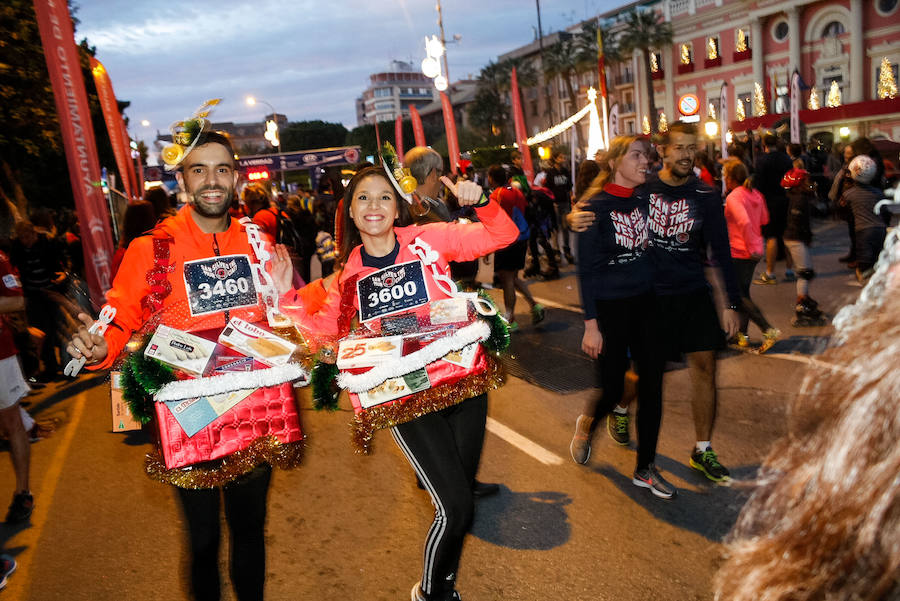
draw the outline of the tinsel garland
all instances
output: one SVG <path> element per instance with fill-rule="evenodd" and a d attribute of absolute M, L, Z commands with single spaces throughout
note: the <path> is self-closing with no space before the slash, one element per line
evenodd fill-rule
<path fill-rule="evenodd" d="M 368 454 L 371 450 L 371 442 L 376 430 L 391 427 L 411 421 L 423 415 L 455 405 L 467 399 L 501 387 L 505 381 L 501 361 L 490 356 L 486 356 L 489 367 L 482 372 L 465 377 L 454 383 L 440 386 L 415 393 L 402 403 L 394 403 L 372 407 L 356 414 L 351 424 L 352 433 L 351 441 L 357 453 Z"/>
<path fill-rule="evenodd" d="M 259 465 L 266 463 L 282 469 L 291 469 L 299 466 L 304 450 L 304 441 L 285 444 L 279 442 L 273 435 L 256 439 L 247 448 L 237 451 L 214 463 L 216 467 L 204 467 L 194 466 L 186 468 L 166 469 L 165 464 L 157 449 L 147 454 L 145 462 L 146 473 L 152 479 L 181 488 L 190 489 L 206 489 L 222 486 L 249 472 Z"/>
<path fill-rule="evenodd" d="M 177 379 L 172 369 L 156 360 L 145 357 L 143 352 L 146 345 L 146 340 L 139 350 L 133 353 L 123 365 L 121 382 L 123 390 L 123 396 L 133 417 L 141 423 L 146 424 L 151 420 L 154 414 L 153 403 L 153 395 L 165 385 Z"/>
<path fill-rule="evenodd" d="M 338 410 L 338 398 L 341 390 L 336 386 L 336 380 L 339 370 L 336 364 L 318 361 L 312 369 L 311 376 L 312 395 L 313 405 L 316 410 L 321 410 L 325 409 L 333 411 Z"/>
<path fill-rule="evenodd" d="M 164 385 L 154 394 L 154 400 L 158 402 L 171 401 L 226 393 L 244 389 L 252 389 L 275 386 L 290 381 L 298 381 L 304 385 L 308 383 L 308 372 L 298 363 L 289 363 L 284 365 L 263 369 L 241 372 L 231 372 L 213 376 L 174 381 Z"/>
<path fill-rule="evenodd" d="M 489 338 L 482 342 L 484 348 L 494 354 L 498 355 L 507 349 L 510 343 L 510 334 L 508 322 L 497 312 L 493 315 L 482 319 L 487 319 L 491 332 Z M 485 290 L 479 290 L 479 296 L 494 305 L 492 297 Z"/>

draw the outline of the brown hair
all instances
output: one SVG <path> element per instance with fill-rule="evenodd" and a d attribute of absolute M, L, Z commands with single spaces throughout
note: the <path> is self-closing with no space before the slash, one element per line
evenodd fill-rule
<path fill-rule="evenodd" d="M 351 179 L 344 193 L 341 211 L 342 219 L 342 225 L 339 238 L 340 242 L 338 264 L 343 265 L 346 261 L 351 251 L 362 243 L 359 231 L 350 215 L 350 210 L 354 193 L 360 182 L 367 177 L 374 176 L 383 178 L 391 187 L 397 206 L 398 217 L 395 226 L 405 226 L 411 222 L 406 203 L 393 187 L 383 168 L 378 166 L 371 166 L 358 171 Z"/>
<path fill-rule="evenodd" d="M 600 169 L 599 173 L 593 180 L 588 188 L 579 198 L 579 200 L 587 199 L 601 192 L 606 184 L 614 179 L 615 172 L 615 168 L 610 166 L 610 163 L 617 165 L 621 158 L 625 156 L 630 146 L 635 142 L 642 141 L 649 146 L 649 142 L 642 136 L 618 136 L 611 141 L 608 150 L 598 157 L 597 163 Z"/>
<path fill-rule="evenodd" d="M 749 178 L 747 169 L 743 162 L 737 158 L 730 158 L 723 163 L 722 174 L 723 179 L 729 178 L 748 189 L 753 189 L 752 180 Z"/>
<path fill-rule="evenodd" d="M 886 245 L 878 269 L 855 305 L 843 308 L 834 320 L 838 345 L 825 353 L 828 368 L 811 369 L 790 414 L 789 434 L 775 445 L 764 462 L 755 485 L 756 490 L 744 508 L 729 541 L 727 559 L 714 580 L 717 601 L 809 601 L 853 599 L 875 601 L 897 599 L 900 594 L 900 412 L 896 406 L 900 386 L 900 304 L 893 301 L 897 285 L 888 277 L 900 258 L 896 235 Z"/>

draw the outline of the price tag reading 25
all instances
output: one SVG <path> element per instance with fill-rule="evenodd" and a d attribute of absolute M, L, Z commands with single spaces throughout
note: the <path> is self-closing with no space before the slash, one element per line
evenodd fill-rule
<path fill-rule="evenodd" d="M 358 300 L 361 321 L 366 321 L 426 304 L 430 299 L 425 281 L 423 267 L 420 261 L 416 260 L 382 269 L 359 279 L 357 283 Z"/>

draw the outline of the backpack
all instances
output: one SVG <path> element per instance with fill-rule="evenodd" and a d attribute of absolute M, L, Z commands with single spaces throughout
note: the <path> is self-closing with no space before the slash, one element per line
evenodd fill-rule
<path fill-rule="evenodd" d="M 519 230 L 519 235 L 517 241 L 527 240 L 529 236 L 530 230 L 528 222 L 525 216 L 518 207 L 513 207 L 512 212 L 512 219 L 518 228 Z"/>
<path fill-rule="evenodd" d="M 299 253 L 303 245 L 303 239 L 300 235 L 289 216 L 283 211 L 279 209 L 271 209 L 265 209 L 275 213 L 276 217 L 276 222 L 275 243 L 283 244 L 295 252 Z"/>

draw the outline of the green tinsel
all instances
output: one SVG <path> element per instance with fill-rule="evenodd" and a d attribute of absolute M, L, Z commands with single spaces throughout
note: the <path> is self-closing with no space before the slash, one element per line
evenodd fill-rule
<path fill-rule="evenodd" d="M 510 343 L 510 335 L 508 323 L 498 311 L 492 316 L 484 318 L 489 322 L 491 332 L 489 338 L 482 343 L 485 349 L 494 354 L 497 355 L 506 350 Z M 491 296 L 483 290 L 479 290 L 479 296 L 490 303 L 496 310 L 496 306 Z"/>
<path fill-rule="evenodd" d="M 396 178 L 396 173 L 401 167 L 399 159 L 394 146 L 389 142 L 384 142 L 383 145 L 381 155 L 383 163 L 394 173 Z"/>
<path fill-rule="evenodd" d="M 144 350 L 149 336 L 140 349 L 132 354 L 124 364 L 122 370 L 122 377 L 123 397 L 126 402 L 133 417 L 144 425 L 150 421 L 154 413 L 152 396 L 164 385 L 176 379 L 173 370 L 167 366 L 153 359 L 145 357 Z"/>
<path fill-rule="evenodd" d="M 317 361 L 311 371 L 311 377 L 312 395 L 314 408 L 318 410 L 327 409 L 333 411 L 338 410 L 338 399 L 340 392 L 335 382 L 339 371 L 336 364 Z"/>

